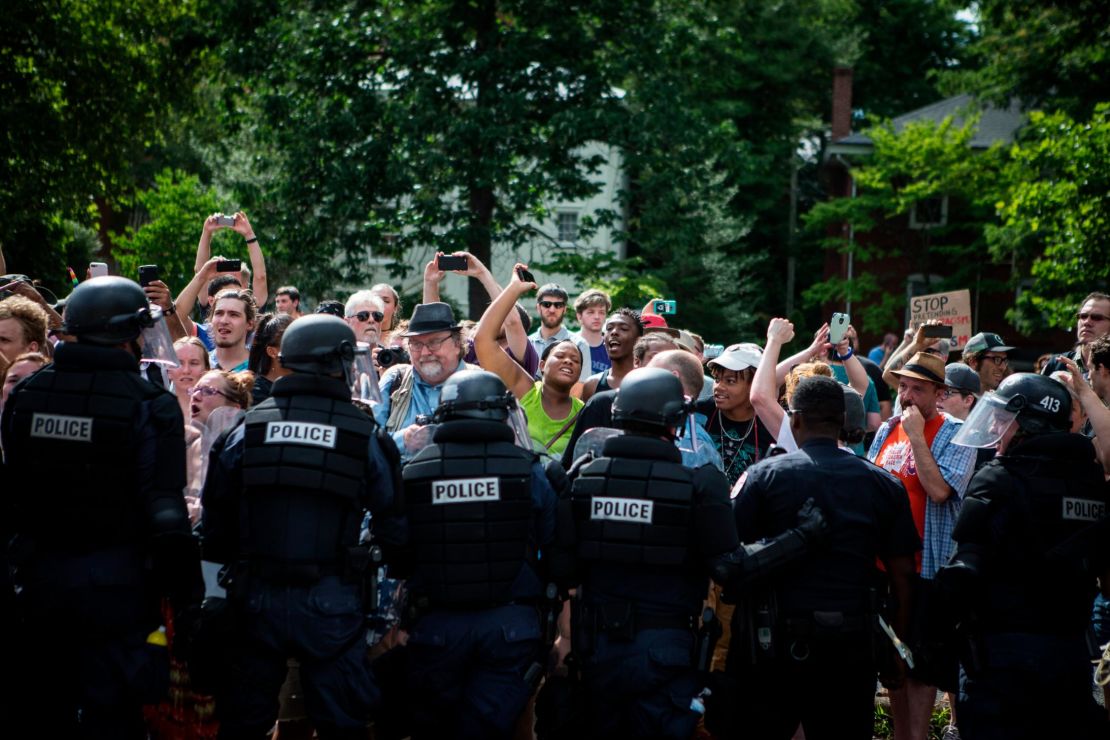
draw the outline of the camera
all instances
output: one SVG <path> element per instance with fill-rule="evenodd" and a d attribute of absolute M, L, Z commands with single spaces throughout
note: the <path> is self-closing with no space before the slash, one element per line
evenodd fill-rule
<path fill-rule="evenodd" d="M 464 255 L 460 256 L 448 255 L 440 255 L 437 259 L 437 266 L 440 271 L 465 271 L 468 267 L 468 258 Z"/>
<path fill-rule="evenodd" d="M 159 270 L 158 265 L 140 265 L 138 272 L 140 286 L 145 288 L 151 283 L 160 279 Z"/>
<path fill-rule="evenodd" d="M 90 262 L 90 277 L 94 278 L 108 275 L 108 265 L 103 262 Z"/>
<path fill-rule="evenodd" d="M 242 270 L 241 261 L 237 259 L 235 260 L 221 260 L 217 262 L 217 272 L 238 272 Z"/>
<path fill-rule="evenodd" d="M 923 330 L 923 336 L 926 338 L 939 338 L 950 339 L 953 335 L 953 327 L 950 325 L 945 325 L 926 325 Z"/>
<path fill-rule="evenodd" d="M 403 349 L 399 347 L 380 348 L 377 355 L 377 363 L 383 369 L 394 365 L 405 364 L 411 364 L 411 359 L 409 354 Z"/>
<path fill-rule="evenodd" d="M 668 314 L 675 314 L 677 311 L 676 304 L 678 303 L 674 300 L 655 300 L 653 303 L 652 309 L 654 313 L 659 315 Z"/>
<path fill-rule="evenodd" d="M 850 318 L 847 313 L 833 313 L 829 323 L 829 330 L 828 341 L 834 345 L 838 344 L 842 341 L 850 322 Z"/>
<path fill-rule="evenodd" d="M 227 216 L 222 214 L 218 214 L 216 219 L 218 225 L 228 227 L 233 227 L 235 223 L 235 216 Z"/>

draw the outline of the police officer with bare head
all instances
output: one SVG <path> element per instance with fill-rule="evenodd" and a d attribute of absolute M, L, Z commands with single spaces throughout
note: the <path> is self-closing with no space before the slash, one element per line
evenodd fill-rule
<path fill-rule="evenodd" d="M 659 368 L 640 368 L 626 375 L 612 407 L 613 424 L 625 432 L 604 442 L 600 457 L 584 463 L 574 482 L 570 498 L 560 504 L 560 523 L 569 518 L 573 524 L 573 538 L 559 545 L 572 553 L 565 582 L 577 587 L 571 622 L 571 654 L 581 670 L 581 688 L 587 707 L 586 731 L 596 737 L 690 738 L 698 721 L 703 680 L 696 667 L 695 632 L 715 560 L 738 548 L 724 476 L 714 466 L 686 469 L 674 441 L 689 411 L 678 377 Z"/>
<path fill-rule="evenodd" d="M 64 331 L 76 338 L 59 346 L 53 362 L 19 384 L 6 405 L 0 427 L 6 460 L 3 478 L 5 528 L 15 533 L 7 554 L 18 590 L 24 655 L 7 656 L 6 672 L 20 679 L 18 716 L 30 724 L 12 737 L 145 738 L 141 704 L 157 702 L 168 688 L 169 666 L 160 608 L 161 597 L 168 597 L 182 623 L 203 594 L 198 555 L 182 493 L 185 483 L 184 423 L 175 396 L 140 377 L 138 360 L 156 348 L 170 346 L 162 316 L 135 282 L 118 277 L 98 277 L 80 284 L 68 298 Z"/>
<path fill-rule="evenodd" d="M 223 579 L 236 622 L 227 653 L 226 681 L 219 687 L 216 704 L 222 738 L 264 738 L 278 715 L 278 698 L 290 658 L 298 659 L 307 713 L 320 738 L 365 738 L 372 708 L 379 695 L 368 665 L 365 638 L 364 582 L 370 568 L 368 548 L 359 542 L 365 511 L 370 510 L 372 534 L 386 545 L 400 544 L 404 536 L 403 519 L 397 514 L 388 436 L 377 433 L 374 421 L 351 403 L 356 361 L 367 359 L 352 330 L 341 318 L 314 314 L 294 321 L 284 333 L 278 361 L 293 373 L 274 382 L 270 398 L 248 411 L 243 421 L 214 443 L 203 495 L 203 548 L 205 559 L 227 565 Z"/>
<path fill-rule="evenodd" d="M 837 446 L 845 422 L 846 395 L 841 385 L 829 377 L 803 377 L 791 398 L 790 427 L 799 449 L 793 453 L 772 456 L 749 469 L 733 505 L 738 535 L 746 543 L 759 542 L 795 528 L 799 509 L 810 497 L 828 519 L 823 541 L 814 544 L 802 559 L 767 580 L 766 584 L 741 593 L 733 620 L 726 674 L 707 712 L 707 727 L 720 736 L 791 739 L 800 723 L 809 740 L 828 738 L 869 740 L 873 731 L 877 651 L 888 638 L 877 633 L 879 593 L 886 592 L 875 563 L 882 561 L 899 608 L 890 620 L 892 628 L 906 634 L 915 553 L 921 548 L 905 492 L 897 477 Z M 726 598 L 736 595 L 726 583 Z"/>
<path fill-rule="evenodd" d="M 412 564 L 408 587 L 414 621 L 409 627 L 407 667 L 409 690 L 414 699 L 413 738 L 509 738 L 542 670 L 541 609 L 546 593 L 546 550 L 554 539 L 556 495 L 531 447 L 526 424 L 513 396 L 497 376 L 487 371 L 464 371 L 453 374 L 443 385 L 431 444 L 417 453 L 404 469 L 405 509 L 410 523 Z"/>
<path fill-rule="evenodd" d="M 1086 635 L 1097 578 L 1105 591 L 1110 583 L 1110 535 L 1106 507 L 1110 496 L 1090 440 L 1069 432 L 1072 400 L 1064 386 L 1052 378 L 1021 372 L 1005 379 L 994 394 L 984 395 L 953 440 L 955 444 L 996 448 L 998 454 L 971 479 L 953 535 L 958 547 L 950 563 L 938 572 L 937 583 L 948 597 L 962 637 L 957 713 L 961 735 L 969 740 L 1062 737 L 1081 739 L 1110 737 L 1105 713 L 1092 701 L 1090 655 Z"/>

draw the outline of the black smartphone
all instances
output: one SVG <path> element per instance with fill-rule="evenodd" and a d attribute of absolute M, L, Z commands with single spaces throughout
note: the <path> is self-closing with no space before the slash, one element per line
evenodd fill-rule
<path fill-rule="evenodd" d="M 141 265 L 138 270 L 139 280 L 140 285 L 145 288 L 151 283 L 160 279 L 159 273 L 159 269 L 157 265 Z"/>
<path fill-rule="evenodd" d="M 536 280 L 533 274 L 529 271 L 523 268 L 517 268 L 517 274 L 519 278 L 522 282 L 528 282 L 535 283 Z"/>
<path fill-rule="evenodd" d="M 926 338 L 943 338 L 950 339 L 953 335 L 953 329 L 951 325 L 927 325 L 924 327 L 923 336 Z"/>
<path fill-rule="evenodd" d="M 236 272 L 241 271 L 241 260 L 235 259 L 237 260 L 222 260 L 217 263 L 217 272 Z"/>
<path fill-rule="evenodd" d="M 447 255 L 442 255 L 437 258 L 437 266 L 440 271 L 465 271 L 468 267 L 468 259 L 465 255 L 461 256 Z"/>

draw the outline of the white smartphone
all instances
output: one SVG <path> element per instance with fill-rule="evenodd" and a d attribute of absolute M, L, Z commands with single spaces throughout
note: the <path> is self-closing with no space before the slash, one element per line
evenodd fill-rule
<path fill-rule="evenodd" d="M 108 267 L 106 263 L 100 262 L 90 262 L 90 276 L 95 277 L 108 276 Z"/>
<path fill-rule="evenodd" d="M 843 339 L 846 331 L 850 323 L 850 318 L 848 314 L 844 313 L 834 313 L 829 323 L 829 334 L 828 341 L 834 345 L 839 344 Z"/>

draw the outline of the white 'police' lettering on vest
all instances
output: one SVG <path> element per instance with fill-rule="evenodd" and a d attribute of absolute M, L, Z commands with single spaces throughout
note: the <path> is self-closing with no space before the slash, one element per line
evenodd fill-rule
<path fill-rule="evenodd" d="M 1062 515 L 1064 520 L 1081 521 L 1097 521 L 1106 515 L 1106 507 L 1104 503 L 1095 500 L 1064 497 L 1062 501 L 1063 510 Z"/>
<path fill-rule="evenodd" d="M 624 522 L 638 524 L 652 524 L 653 501 L 647 500 L 607 497 L 592 497 L 591 502 L 591 519 Z"/>
<path fill-rule="evenodd" d="M 309 445 L 332 449 L 336 448 L 336 426 L 304 422 L 284 422 L 269 422 L 266 427 L 265 444 L 296 444 Z"/>
<path fill-rule="evenodd" d="M 89 417 L 35 413 L 32 417 L 31 436 L 35 437 L 85 442 L 91 442 L 92 427 L 93 419 Z"/>
<path fill-rule="evenodd" d="M 494 477 L 486 478 L 439 480 L 432 482 L 432 504 L 470 503 L 500 500 L 499 478 Z"/>

